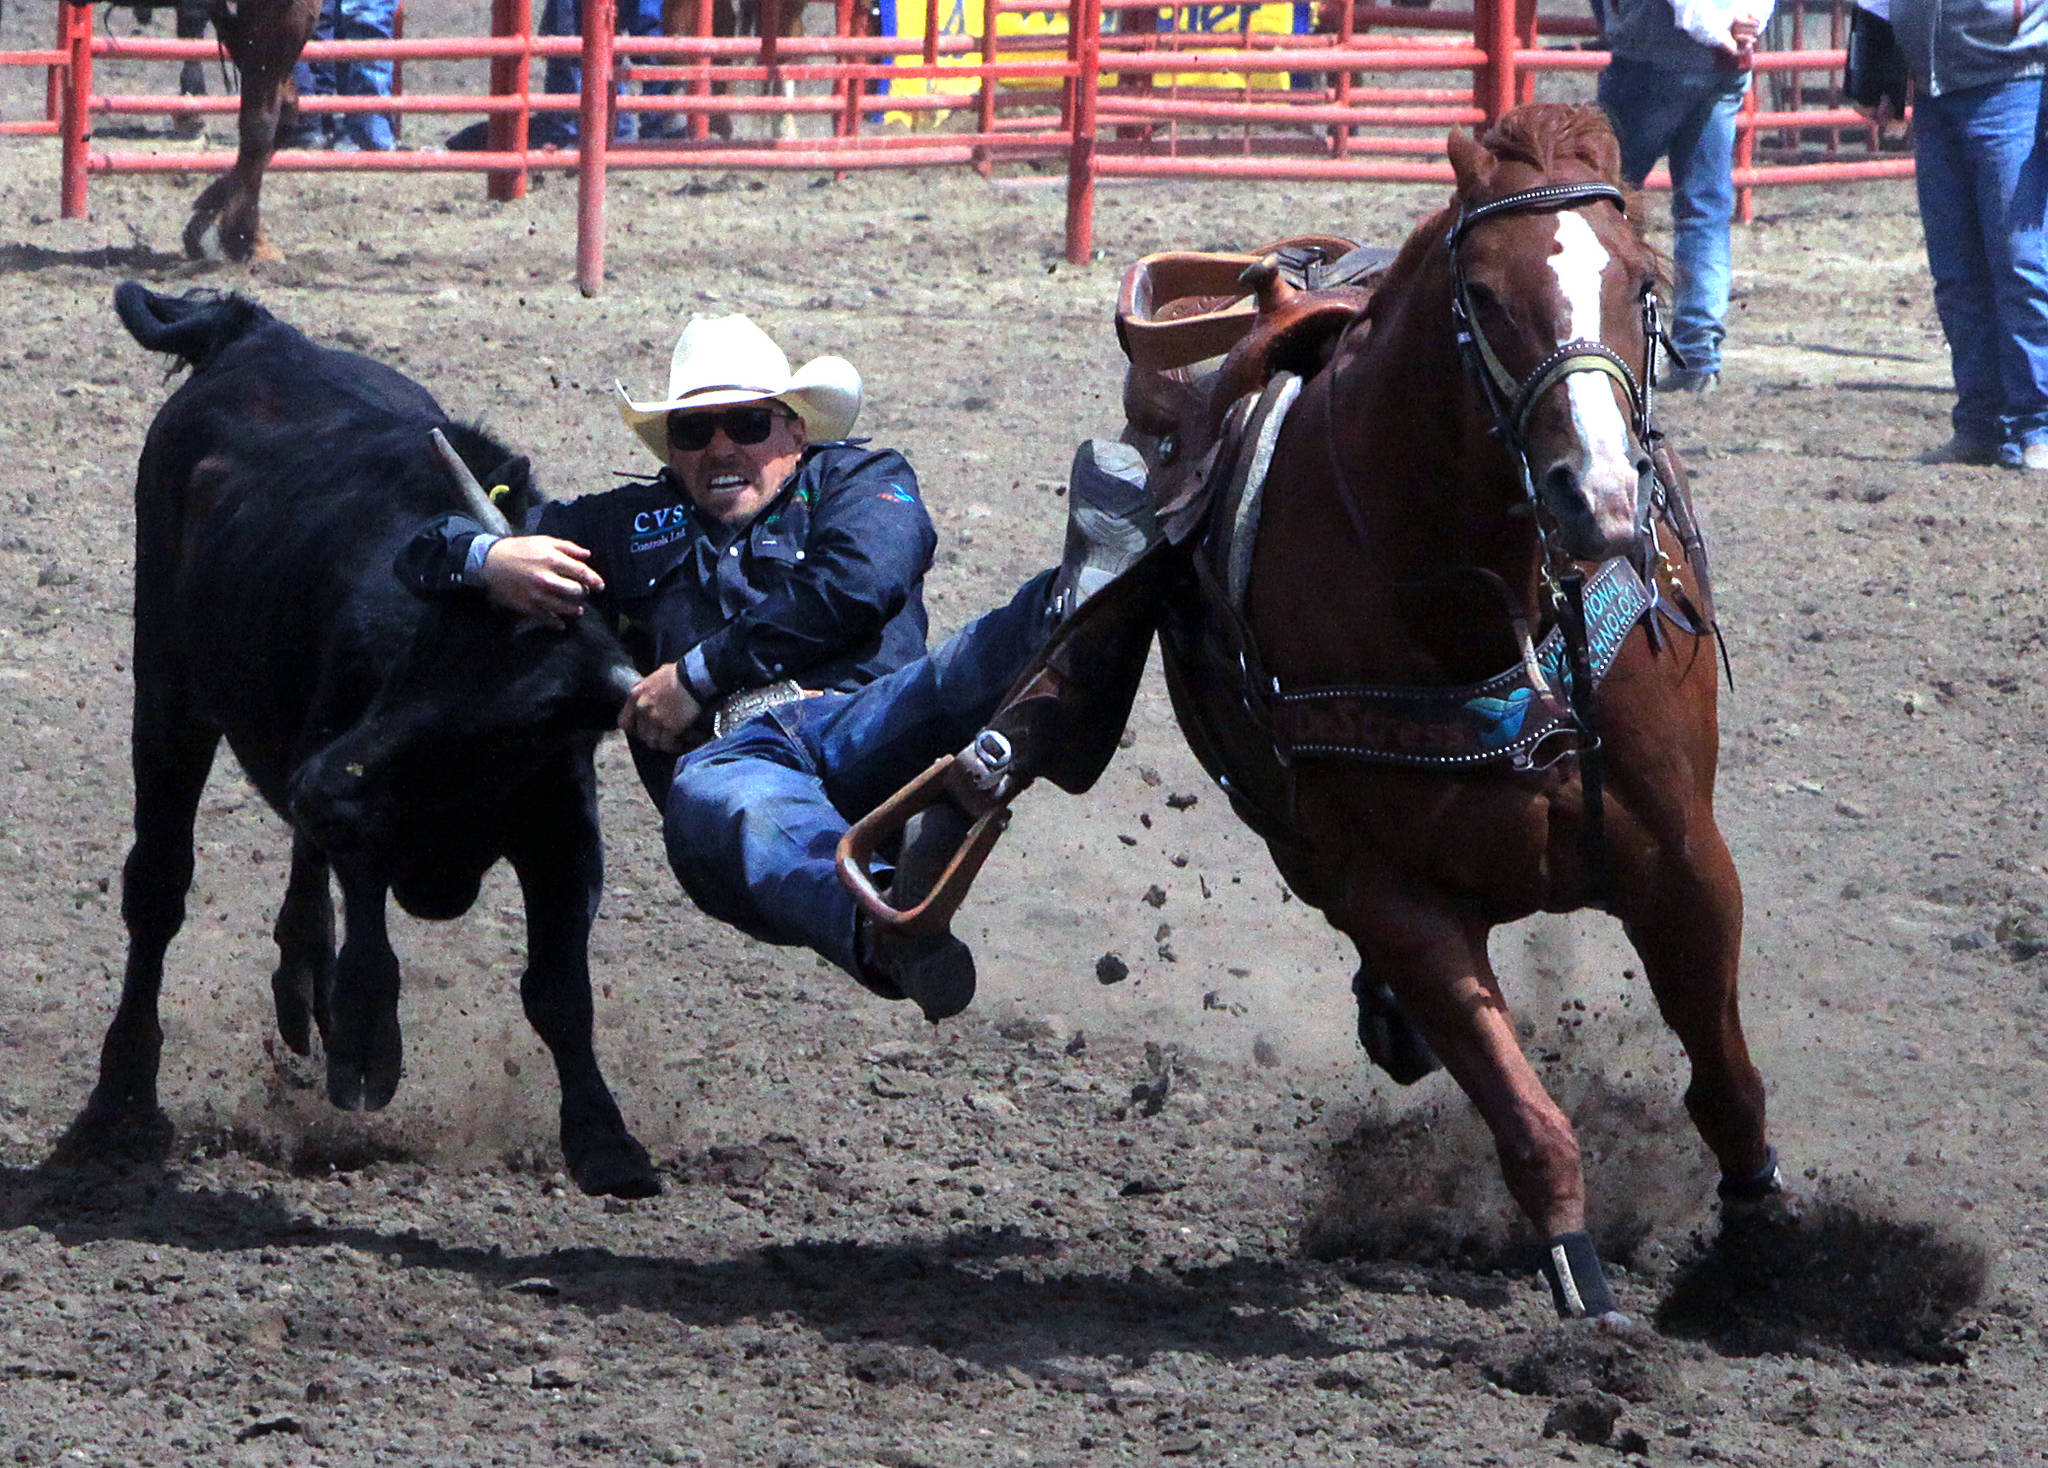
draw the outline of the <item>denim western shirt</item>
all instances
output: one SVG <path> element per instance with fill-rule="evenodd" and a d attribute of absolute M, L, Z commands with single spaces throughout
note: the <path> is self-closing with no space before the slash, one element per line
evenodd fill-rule
<path fill-rule="evenodd" d="M 1889 19 L 1916 83 L 1932 97 L 2042 74 L 2048 58 L 2048 0 L 1891 0 Z"/>
<path fill-rule="evenodd" d="M 606 589 L 593 599 L 643 672 L 673 661 L 702 702 L 789 678 L 811 689 L 852 690 L 923 655 L 928 627 L 921 582 L 933 558 L 937 538 L 910 466 L 901 454 L 854 440 L 812 445 L 774 500 L 743 528 L 734 531 L 703 515 L 668 473 L 569 501 L 544 503 L 530 515 L 523 531 L 555 536 L 586 547 Z M 421 594 L 441 594 L 470 584 L 464 573 L 482 526 L 458 513 L 429 521 L 399 555 L 395 568 L 401 580 Z"/>

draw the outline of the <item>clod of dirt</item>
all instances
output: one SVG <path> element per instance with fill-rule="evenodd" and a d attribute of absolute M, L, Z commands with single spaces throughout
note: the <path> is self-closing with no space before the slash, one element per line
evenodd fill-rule
<path fill-rule="evenodd" d="M 1472 1359 L 1485 1378 L 1517 1394 L 1577 1399 L 1591 1395 L 1615 1400 L 1617 1415 L 1623 1402 L 1639 1404 L 1674 1399 L 1683 1389 L 1679 1355 L 1685 1349 L 1638 1325 L 1612 1327 L 1585 1321 L 1567 1321 L 1527 1336 L 1508 1337 L 1485 1343 L 1462 1343 L 1452 1354 Z M 1581 1441 L 1606 1441 L 1605 1427 L 1600 1438 Z"/>
<path fill-rule="evenodd" d="M 1731 1220 L 1701 1253 L 1683 1267 L 1656 1320 L 1666 1333 L 1704 1341 L 1726 1355 L 1745 1357 L 1774 1353 L 1829 1357 L 1840 1354 L 1871 1361 L 1957 1363 L 1965 1356 L 1955 1337 L 1960 1312 L 1981 1300 L 1988 1282 L 1989 1262 L 1982 1244 L 1953 1235 L 1935 1222 L 1900 1222 L 1842 1201 L 1821 1201 L 1799 1214 Z"/>
<path fill-rule="evenodd" d="M 1177 811 L 1184 811 L 1198 804 L 1199 798 L 1197 794 L 1176 792 L 1168 795 L 1165 802 L 1170 809 Z"/>
<path fill-rule="evenodd" d="M 1151 884 L 1143 895 L 1142 901 L 1155 908 L 1163 907 L 1167 899 L 1167 893 L 1162 887 L 1156 884 Z"/>
<path fill-rule="evenodd" d="M 1615 1423 L 1626 1405 L 1621 1399 L 1606 1392 L 1594 1390 L 1576 1393 L 1556 1403 L 1546 1416 L 1541 1435 L 1546 1438 L 1564 1436 L 1588 1445 L 1604 1445 L 1610 1441 Z"/>
<path fill-rule="evenodd" d="M 572 1387 L 580 1384 L 587 1379 L 587 1369 L 581 1362 L 563 1358 L 536 1363 L 531 1367 L 530 1378 L 532 1387 L 543 1389 L 556 1389 Z"/>
<path fill-rule="evenodd" d="M 1095 967 L 1095 975 L 1100 984 L 1107 986 L 1123 982 L 1130 975 L 1127 963 L 1115 951 L 1103 954 L 1097 961 Z"/>

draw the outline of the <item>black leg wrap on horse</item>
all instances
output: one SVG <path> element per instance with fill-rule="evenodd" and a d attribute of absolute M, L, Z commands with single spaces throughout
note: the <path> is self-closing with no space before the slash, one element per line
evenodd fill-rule
<path fill-rule="evenodd" d="M 1764 1165 L 1753 1175 L 1745 1177 L 1722 1176 L 1717 1189 L 1718 1197 L 1725 1202 L 1740 1204 L 1759 1202 L 1768 1197 L 1784 1192 L 1777 1151 L 1771 1147 Z"/>
<path fill-rule="evenodd" d="M 1555 1306 L 1562 1318 L 1597 1317 L 1618 1311 L 1618 1306 L 1607 1283 L 1591 1237 L 1584 1230 L 1553 1236 L 1548 1242 L 1542 1267 L 1552 1291 Z"/>
<path fill-rule="evenodd" d="M 1408 1087 L 1441 1067 L 1441 1062 L 1399 1005 L 1390 988 L 1382 981 L 1374 979 L 1362 965 L 1352 980 L 1352 989 L 1358 1003 L 1358 1037 L 1370 1060 L 1398 1084 Z"/>

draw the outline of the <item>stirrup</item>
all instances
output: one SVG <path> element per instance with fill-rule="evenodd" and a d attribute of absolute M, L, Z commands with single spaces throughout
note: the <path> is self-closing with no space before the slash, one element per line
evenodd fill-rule
<path fill-rule="evenodd" d="M 1005 774 L 1011 753 L 1008 740 L 994 730 L 983 730 L 961 755 L 947 755 L 848 829 L 837 847 L 836 868 L 840 879 L 872 922 L 904 937 L 945 932 L 992 849 L 1011 820 L 1010 802 L 1023 787 Z M 907 910 L 898 910 L 875 885 L 872 874 L 876 853 L 892 839 L 900 836 L 913 817 L 943 802 L 953 802 L 974 819 L 927 894 Z"/>

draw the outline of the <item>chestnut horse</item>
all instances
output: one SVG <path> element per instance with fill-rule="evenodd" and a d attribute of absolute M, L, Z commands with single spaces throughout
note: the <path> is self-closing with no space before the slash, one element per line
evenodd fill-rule
<path fill-rule="evenodd" d="M 1723 1197 L 1752 1201 L 1777 1189 L 1760 1079 L 1747 1052 L 1736 1002 L 1742 907 L 1738 877 L 1714 818 L 1717 678 L 1703 556 L 1670 516 L 1686 492 L 1654 431 L 1656 260 L 1625 207 L 1616 142 L 1599 110 L 1540 104 L 1511 113 L 1480 140 L 1451 135 L 1456 201 L 1413 234 L 1324 367 L 1308 378 L 1275 443 L 1244 615 L 1278 699 L 1270 712 L 1283 737 L 1292 733 L 1292 840 L 1269 843 L 1285 878 L 1357 946 L 1366 983 L 1380 983 L 1485 1117 L 1512 1197 L 1549 1244 L 1549 1272 L 1561 1309 L 1599 1315 L 1613 1306 L 1586 1233 L 1585 1183 L 1573 1130 L 1526 1058 L 1486 946 L 1491 929 L 1534 913 L 1600 908 L 1620 917 L 1658 1004 L 1691 1062 L 1686 1108 L 1721 1168 Z M 1517 631 L 1574 617 L 1568 588 L 1614 561 L 1638 571 L 1654 602 L 1627 630 L 1598 689 L 1580 683 L 1553 749 L 1471 763 L 1400 763 L 1338 737 L 1347 691 L 1476 685 L 1531 659 Z M 1535 678 L 1536 702 L 1576 679 Z"/>
<path fill-rule="evenodd" d="M 1718 669 L 1705 557 L 1681 472 L 1654 427 L 1657 261 L 1628 210 L 1614 137 L 1598 109 L 1538 103 L 1510 113 L 1479 139 L 1450 135 L 1455 200 L 1414 232 L 1372 289 L 1288 285 L 1275 255 L 1246 272 L 1258 310 L 1217 310 L 1206 320 L 1243 334 L 1215 374 L 1183 389 L 1179 414 L 1149 414 L 1142 361 L 1125 396 L 1167 539 L 1073 617 L 973 745 L 929 771 L 842 846 L 841 870 L 874 919 L 925 932 L 948 915 L 1016 793 L 1040 773 L 1078 792 L 1106 765 L 1157 611 L 1174 708 L 1197 753 L 1266 841 L 1287 883 L 1357 946 L 1362 1041 L 1397 1080 L 1414 1081 L 1440 1061 L 1489 1124 L 1509 1192 L 1546 1242 L 1545 1270 L 1562 1314 L 1602 1316 L 1615 1308 L 1588 1232 L 1584 1178 L 1573 1128 L 1518 1045 L 1515 1021 L 1487 953 L 1491 929 L 1536 913 L 1598 908 L 1619 917 L 1692 1068 L 1686 1109 L 1721 1168 L 1721 1198 L 1737 1209 L 1762 1204 L 1782 1189 L 1736 1001 L 1742 909 L 1738 877 L 1714 818 Z M 945 872 L 922 903 L 862 890 L 867 860 L 890 825 L 906 830 L 904 867 Z M 919 821 L 956 840 L 976 822 L 951 865 L 924 847 Z M 1191 530 L 1175 522 L 1190 476 L 1208 505 Z M 1103 690 L 1128 675 L 1122 705 Z"/>
<path fill-rule="evenodd" d="M 764 35 L 763 24 L 772 25 L 779 39 L 789 39 L 805 35 L 804 0 L 710 0 L 662 0 L 662 34 L 672 37 Z M 735 132 L 732 113 L 722 111 L 709 114 L 708 131 L 718 137 L 732 137 Z M 794 115 L 785 113 L 778 116 L 776 136 L 785 141 L 797 135 Z M 784 80 L 780 86 L 784 98 L 795 96 L 795 82 Z M 711 29 L 704 29 L 703 4 L 712 4 Z M 713 83 L 713 91 L 724 91 L 725 83 Z"/>

